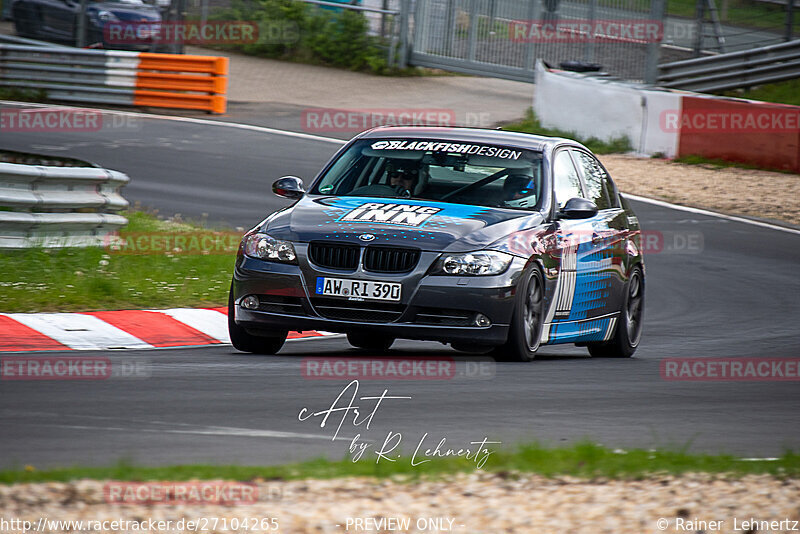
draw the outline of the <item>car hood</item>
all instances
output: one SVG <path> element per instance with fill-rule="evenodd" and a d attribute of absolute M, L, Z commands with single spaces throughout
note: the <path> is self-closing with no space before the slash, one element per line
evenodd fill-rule
<path fill-rule="evenodd" d="M 306 196 L 292 206 L 273 214 L 260 225 L 260 229 L 279 239 L 301 242 L 316 240 L 332 240 L 364 244 L 414 247 L 429 251 L 447 251 L 451 252 L 470 251 L 495 243 L 518 231 L 535 227 L 543 223 L 543 217 L 537 212 L 408 199 L 365 197 L 315 197 Z"/>

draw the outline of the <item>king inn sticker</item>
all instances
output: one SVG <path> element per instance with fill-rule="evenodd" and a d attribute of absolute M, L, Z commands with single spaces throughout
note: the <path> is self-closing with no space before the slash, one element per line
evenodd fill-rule
<path fill-rule="evenodd" d="M 342 216 L 338 221 L 356 223 L 360 222 L 369 223 L 379 223 L 418 227 L 435 214 L 439 212 L 441 208 L 419 205 L 383 203 L 365 203 L 353 209 Z"/>

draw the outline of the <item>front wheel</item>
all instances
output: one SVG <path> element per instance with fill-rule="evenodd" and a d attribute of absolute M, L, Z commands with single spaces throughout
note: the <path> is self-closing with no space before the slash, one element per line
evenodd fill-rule
<path fill-rule="evenodd" d="M 637 265 L 632 272 L 627 285 L 623 304 L 612 339 L 607 342 L 587 344 L 589 352 L 592 357 L 621 358 L 631 357 L 635 352 L 641 339 L 644 304 L 644 276 L 641 267 Z"/>
<path fill-rule="evenodd" d="M 249 333 L 242 327 L 235 323 L 234 306 L 234 300 L 232 290 L 229 295 L 228 312 L 228 325 L 229 335 L 232 345 L 239 351 L 257 354 L 273 355 L 277 353 L 282 347 L 285 342 L 288 332 L 279 332 L 269 336 L 255 336 Z"/>
<path fill-rule="evenodd" d="M 517 287 L 518 291 L 508 338 L 505 344 L 498 347 L 494 350 L 495 358 L 501 361 L 532 361 L 540 345 L 544 316 L 544 281 L 542 273 L 538 267 L 534 266 L 525 271 Z"/>

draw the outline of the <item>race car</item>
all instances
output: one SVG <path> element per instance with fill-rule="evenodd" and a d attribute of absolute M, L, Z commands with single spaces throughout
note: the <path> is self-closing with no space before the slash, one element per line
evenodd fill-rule
<path fill-rule="evenodd" d="M 602 164 L 586 147 L 572 140 L 485 129 L 426 127 L 378 127 L 354 137 L 333 156 L 306 190 L 301 179 L 289 175 L 274 182 L 273 193 L 297 202 L 270 215 L 244 236 L 237 255 L 229 300 L 229 333 L 235 349 L 272 355 L 281 349 L 289 331 L 317 330 L 344 333 L 352 346 L 376 352 L 388 350 L 396 338 L 441 341 L 461 351 L 490 351 L 499 360 L 530 361 L 542 344 L 572 343 L 586 347 L 594 357 L 631 357 L 641 340 L 645 277 L 639 221 Z"/>

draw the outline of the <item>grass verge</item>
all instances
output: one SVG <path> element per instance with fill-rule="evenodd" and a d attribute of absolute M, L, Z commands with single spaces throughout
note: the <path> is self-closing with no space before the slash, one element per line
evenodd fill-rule
<path fill-rule="evenodd" d="M 688 155 L 675 158 L 670 162 L 691 165 L 703 165 L 714 169 L 731 168 L 737 168 L 751 170 L 764 170 L 774 172 L 778 172 L 786 174 L 798 174 L 793 171 L 784 169 L 779 169 L 732 161 L 720 159 L 710 158 L 698 155 Z"/>
<path fill-rule="evenodd" d="M 723 93 L 726 96 L 731 96 L 761 101 L 800 106 L 800 78 L 788 81 L 763 85 L 747 90 L 728 91 Z"/>
<path fill-rule="evenodd" d="M 730 24 L 765 29 L 770 29 L 779 33 L 783 30 L 785 22 L 785 7 L 779 4 L 758 3 L 751 0 L 730 0 L 726 18 L 721 21 L 723 25 Z M 667 14 L 685 17 L 694 19 L 696 12 L 696 0 L 667 0 Z M 723 3 L 717 2 L 717 8 L 721 10 Z M 706 11 L 706 19 L 710 16 Z"/>
<path fill-rule="evenodd" d="M 632 147 L 629 139 L 624 137 L 616 138 L 609 141 L 603 141 L 593 137 L 586 139 L 582 138 L 573 132 L 567 132 L 562 130 L 547 128 L 542 126 L 532 109 L 528 108 L 525 117 L 522 121 L 507 124 L 503 126 L 504 130 L 542 135 L 569 138 L 579 141 L 596 154 L 621 153 L 632 151 Z"/>
<path fill-rule="evenodd" d="M 562 448 L 549 448 L 534 444 L 525 445 L 512 452 L 495 452 L 486 463 L 484 471 L 507 474 L 516 473 L 535 473 L 549 477 L 565 475 L 587 478 L 642 479 L 654 474 L 678 474 L 692 472 L 723 473 L 735 476 L 750 474 L 767 474 L 779 477 L 797 477 L 800 473 L 800 455 L 788 453 L 773 461 L 743 461 L 729 455 L 699 455 L 677 451 L 613 450 L 591 443 L 585 442 Z M 471 461 L 455 458 L 433 460 L 415 468 L 409 461 L 385 462 L 378 463 L 364 460 L 354 463 L 349 460 L 331 461 L 320 459 L 278 466 L 226 466 L 192 465 L 161 467 L 137 467 L 124 462 L 110 467 L 75 467 L 40 471 L 31 466 L 23 469 L 0 471 L 0 483 L 66 481 L 84 478 L 140 481 L 149 480 L 164 480 L 221 479 L 247 481 L 258 479 L 271 480 L 365 476 L 384 478 L 399 475 L 411 480 L 419 478 L 474 471 L 475 467 Z"/>
<path fill-rule="evenodd" d="M 140 212 L 124 213 L 130 223 L 119 232 L 123 240 L 118 246 L 56 249 L 38 248 L 4 252 L 0 257 L 0 300 L 3 312 L 80 311 L 174 307 L 215 307 L 226 305 L 236 248 L 241 232 L 214 232 L 197 224 L 159 220 L 153 215 Z"/>
<path fill-rule="evenodd" d="M 47 100 L 47 95 L 46 91 L 38 89 L 33 89 L 10 87 L 0 87 L 0 100 L 6 100 L 28 102 L 43 102 Z"/>

